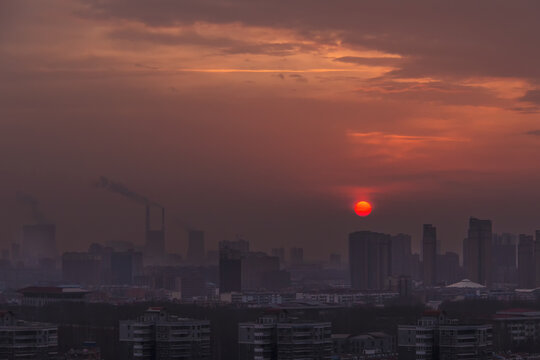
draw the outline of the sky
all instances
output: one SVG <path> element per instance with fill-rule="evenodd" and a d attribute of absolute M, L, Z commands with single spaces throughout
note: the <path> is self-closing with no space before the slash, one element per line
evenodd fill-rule
<path fill-rule="evenodd" d="M 35 198 L 44 217 L 57 224 L 57 244 L 64 250 L 84 250 L 92 241 L 129 240 L 141 245 L 144 239 L 144 209 L 140 204 L 95 186 L 101 175 L 120 183 L 167 208 L 167 250 L 186 254 L 186 228 L 205 229 L 209 248 L 221 240 L 240 236 L 252 242 L 252 248 L 266 251 L 273 247 L 303 246 L 307 258 L 326 258 L 331 251 L 346 255 L 348 233 L 357 229 L 410 234 L 417 249 L 423 222 L 437 225 L 441 251 L 460 251 L 470 215 L 493 220 L 494 232 L 531 233 L 540 227 L 540 34 L 539 1 L 459 0 L 452 1 L 258 0 L 75 0 L 0 0 L 0 247 L 19 240 L 21 224 L 33 222 L 30 204 L 15 195 L 19 191 Z M 353 213 L 354 202 L 368 199 L 373 205 L 372 215 L 362 219 Z"/>

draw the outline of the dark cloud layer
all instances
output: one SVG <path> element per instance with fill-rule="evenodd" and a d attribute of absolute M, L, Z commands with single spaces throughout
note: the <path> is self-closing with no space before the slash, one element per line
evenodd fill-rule
<path fill-rule="evenodd" d="M 377 1 L 365 1 L 347 0 L 329 2 L 321 0 L 279 1 L 217 1 L 203 0 L 194 2 L 186 1 L 163 0 L 154 2 L 121 0 L 113 1 L 87 0 L 88 10 L 84 15 L 107 19 L 114 18 L 136 20 L 153 27 L 200 22 L 206 22 L 219 24 L 240 23 L 251 26 L 275 27 L 294 30 L 312 39 L 321 38 L 328 42 L 328 34 L 332 34 L 334 40 L 353 46 L 368 48 L 415 58 L 399 71 L 400 76 L 494 76 L 540 78 L 540 69 L 537 65 L 540 54 L 540 47 L 537 36 L 540 31 L 540 24 L 537 20 L 540 12 L 540 3 L 533 0 L 522 0 L 509 2 L 500 0 L 485 0 L 472 2 L 464 0 L 437 2 L 422 0 L 395 3 L 389 0 Z"/>

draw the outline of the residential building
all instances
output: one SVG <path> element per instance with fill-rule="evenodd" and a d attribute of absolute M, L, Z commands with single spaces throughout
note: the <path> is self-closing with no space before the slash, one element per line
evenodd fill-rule
<path fill-rule="evenodd" d="M 239 348 L 241 360 L 294 360 L 298 359 L 327 360 L 331 359 L 332 353 L 331 322 L 303 320 L 290 316 L 286 310 L 273 309 L 268 311 L 254 322 L 239 324 Z"/>
<path fill-rule="evenodd" d="M 418 320 L 416 325 L 398 325 L 398 351 L 400 360 L 420 359 L 424 360 L 431 359 L 451 360 L 456 359 L 492 359 L 492 325 L 486 324 L 461 324 L 456 320 L 448 318 L 444 312 L 436 311 L 426 311 L 422 317 Z"/>
<path fill-rule="evenodd" d="M 210 343 L 210 322 L 206 320 L 197 320 L 178 317 L 170 314 L 160 307 L 152 307 L 136 320 L 121 321 L 119 327 L 119 340 L 132 343 L 132 359 L 158 360 L 181 359 L 202 360 L 211 358 Z"/>
<path fill-rule="evenodd" d="M 42 360 L 57 359 L 58 351 L 58 329 L 56 325 L 17 320 L 12 311 L 0 311 L 0 359 L 6 360 L 27 359 L 38 359 Z"/>

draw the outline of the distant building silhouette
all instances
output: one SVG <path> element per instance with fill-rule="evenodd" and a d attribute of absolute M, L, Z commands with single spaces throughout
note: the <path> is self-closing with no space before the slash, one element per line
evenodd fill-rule
<path fill-rule="evenodd" d="M 492 249 L 492 279 L 493 283 L 504 284 L 518 284 L 517 265 L 516 261 L 517 255 L 517 240 L 516 235 L 507 233 L 501 234 L 493 234 Z"/>
<path fill-rule="evenodd" d="M 360 231 L 349 234 L 349 258 L 351 282 L 351 288 L 363 290 L 370 289 L 379 290 L 387 288 L 387 279 L 390 274 L 391 262 L 391 253 L 390 249 L 391 235 L 368 231 Z"/>
<path fill-rule="evenodd" d="M 444 254 L 437 254 L 436 269 L 436 276 L 437 282 L 448 284 L 451 284 L 463 279 L 462 275 L 462 269 L 459 263 L 459 254 L 452 252 L 447 252 Z"/>
<path fill-rule="evenodd" d="M 133 284 L 136 277 L 142 274 L 143 270 L 143 258 L 141 253 L 130 250 L 131 251 L 119 252 L 112 252 L 111 257 L 111 271 L 113 284 L 122 285 L 129 285 Z"/>
<path fill-rule="evenodd" d="M 536 230 L 535 235 L 535 243 L 534 262 L 535 266 L 534 270 L 535 276 L 535 288 L 540 288 L 540 230 Z"/>
<path fill-rule="evenodd" d="M 304 261 L 304 250 L 305 249 L 301 248 L 294 247 L 290 249 L 290 264 L 293 266 L 302 265 Z"/>
<path fill-rule="evenodd" d="M 196 265 L 200 265 L 204 263 L 205 257 L 205 249 L 204 232 L 199 230 L 190 230 L 188 234 L 188 242 L 187 259 L 190 264 Z"/>
<path fill-rule="evenodd" d="M 535 243 L 532 235 L 519 234 L 518 253 L 518 287 L 523 288 L 530 289 L 535 287 L 535 272 L 536 268 L 535 263 Z"/>
<path fill-rule="evenodd" d="M 436 227 L 430 224 L 423 224 L 423 239 L 422 243 L 423 257 L 423 268 L 424 286 L 432 286 L 436 284 L 437 278 L 436 270 L 437 256 L 437 238 Z"/>
<path fill-rule="evenodd" d="M 31 265 L 37 265 L 40 259 L 46 258 L 55 259 L 57 255 L 56 240 L 55 241 L 56 227 L 54 224 L 39 224 L 37 225 L 25 225 L 23 228 L 22 253 L 25 260 Z"/>
<path fill-rule="evenodd" d="M 161 229 L 157 230 L 152 230 L 150 223 L 150 212 L 151 208 L 148 204 L 146 207 L 146 230 L 145 257 L 148 258 L 150 263 L 160 263 L 165 257 L 165 210 L 166 209 L 162 208 Z"/>
<path fill-rule="evenodd" d="M 242 259 L 249 251 L 249 242 L 241 239 L 234 241 L 223 240 L 219 244 L 219 285 L 220 293 L 239 292 L 242 290 Z"/>
<path fill-rule="evenodd" d="M 490 220 L 482 220 L 471 217 L 469 221 L 468 237 L 464 241 L 463 245 L 464 265 L 470 280 L 484 285 L 490 287 L 492 283 L 491 278 L 491 272 L 492 258 L 491 253 L 492 231 L 492 224 Z"/>
<path fill-rule="evenodd" d="M 271 251 L 271 255 L 279 258 L 280 264 L 284 264 L 285 262 L 285 250 L 282 246 L 281 248 L 273 248 Z"/>
<path fill-rule="evenodd" d="M 402 275 L 411 276 L 412 274 L 412 260 L 411 243 L 411 239 L 410 235 L 404 234 L 398 234 L 391 237 L 391 275 L 398 277 Z"/>

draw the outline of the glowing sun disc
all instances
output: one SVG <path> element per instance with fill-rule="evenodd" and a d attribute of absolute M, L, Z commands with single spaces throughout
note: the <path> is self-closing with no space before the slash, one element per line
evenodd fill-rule
<path fill-rule="evenodd" d="M 355 204 L 354 210 L 357 215 L 363 217 L 367 216 L 371 213 L 372 209 L 372 206 L 369 202 L 365 201 L 360 201 Z"/>

